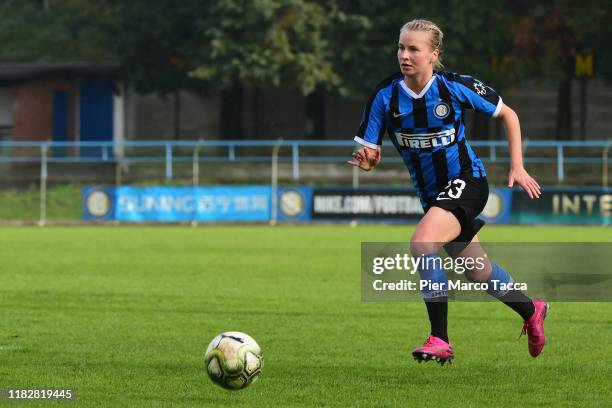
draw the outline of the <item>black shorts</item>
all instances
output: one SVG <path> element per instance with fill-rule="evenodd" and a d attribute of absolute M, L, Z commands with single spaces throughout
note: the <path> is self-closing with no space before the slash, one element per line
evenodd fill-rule
<path fill-rule="evenodd" d="M 425 209 L 425 213 L 430 208 L 435 206 L 452 212 L 459 222 L 461 227 L 461 231 L 458 237 L 443 247 L 450 256 L 455 256 L 465 248 L 477 233 L 486 224 L 483 220 L 476 218 L 482 211 L 487 203 L 489 192 L 488 183 L 486 178 L 476 178 L 472 176 L 460 176 L 459 178 L 451 180 L 448 184 Z"/>

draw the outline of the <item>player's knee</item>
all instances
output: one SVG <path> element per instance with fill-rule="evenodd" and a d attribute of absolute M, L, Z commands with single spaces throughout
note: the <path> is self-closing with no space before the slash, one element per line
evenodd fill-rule
<path fill-rule="evenodd" d="M 413 256 L 418 256 L 433 253 L 438 251 L 441 245 L 441 244 L 434 242 L 435 238 L 426 233 L 420 232 L 418 229 L 413 235 L 410 242 L 410 250 Z"/>
<path fill-rule="evenodd" d="M 490 275 L 492 270 L 491 264 L 488 262 L 482 265 L 475 265 L 469 268 L 466 268 L 465 272 L 465 276 L 467 280 L 471 282 L 482 283 L 486 281 Z"/>

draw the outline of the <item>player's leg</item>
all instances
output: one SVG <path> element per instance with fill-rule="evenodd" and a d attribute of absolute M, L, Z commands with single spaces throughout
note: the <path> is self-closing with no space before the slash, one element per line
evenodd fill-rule
<path fill-rule="evenodd" d="M 413 356 L 418 362 L 432 360 L 443 364 L 452 360 L 453 355 L 447 332 L 448 298 L 446 275 L 442 267 L 441 258 L 436 254 L 443 244 L 452 240 L 460 234 L 461 227 L 457 219 L 450 211 L 437 207 L 431 207 L 419 223 L 411 239 L 410 249 L 413 256 L 419 258 L 419 271 L 420 279 L 431 282 L 430 288 L 423 291 L 423 295 L 431 327 L 431 332 L 424 345 L 413 351 Z"/>
<path fill-rule="evenodd" d="M 411 238 L 411 251 L 425 251 L 429 250 L 435 252 L 439 250 L 442 244 L 449 242 L 456 238 L 461 233 L 461 226 L 455 215 L 451 211 L 438 207 L 431 207 L 425 214 L 417 226 Z"/>
<path fill-rule="evenodd" d="M 460 257 L 484 260 L 482 268 L 474 268 L 466 270 L 465 274 L 467 279 L 473 282 L 485 282 L 488 286 L 487 293 L 496 298 L 508 306 L 521 316 L 524 320 L 523 333 L 527 333 L 530 353 L 533 357 L 537 357 L 541 352 L 545 344 L 544 327 L 543 329 L 544 321 L 549 306 L 541 299 L 536 299 L 532 300 L 521 291 L 516 289 L 504 290 L 501 289 L 502 284 L 507 284 L 513 282 L 509 273 L 504 270 L 501 266 L 491 263 L 480 243 L 476 234 L 470 243 L 464 250 L 459 253 Z"/>

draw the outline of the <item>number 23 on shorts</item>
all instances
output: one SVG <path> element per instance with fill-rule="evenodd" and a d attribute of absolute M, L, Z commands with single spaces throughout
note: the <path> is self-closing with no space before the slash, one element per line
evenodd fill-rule
<path fill-rule="evenodd" d="M 439 200 L 448 200 L 461 198 L 460 197 L 466 185 L 466 182 L 461 179 L 455 179 L 449 181 L 445 188 L 440 192 L 436 199 Z"/>

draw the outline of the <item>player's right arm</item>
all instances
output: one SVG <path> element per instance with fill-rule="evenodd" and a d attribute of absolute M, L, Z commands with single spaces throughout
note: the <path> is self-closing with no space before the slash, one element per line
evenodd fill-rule
<path fill-rule="evenodd" d="M 368 101 L 364 110 L 360 126 L 354 140 L 362 146 L 358 150 L 352 154 L 353 160 L 349 160 L 347 163 L 366 171 L 370 171 L 379 163 L 381 156 L 381 149 L 382 139 L 387 128 L 386 119 L 386 109 L 385 98 L 381 89 L 379 87 Z"/>

